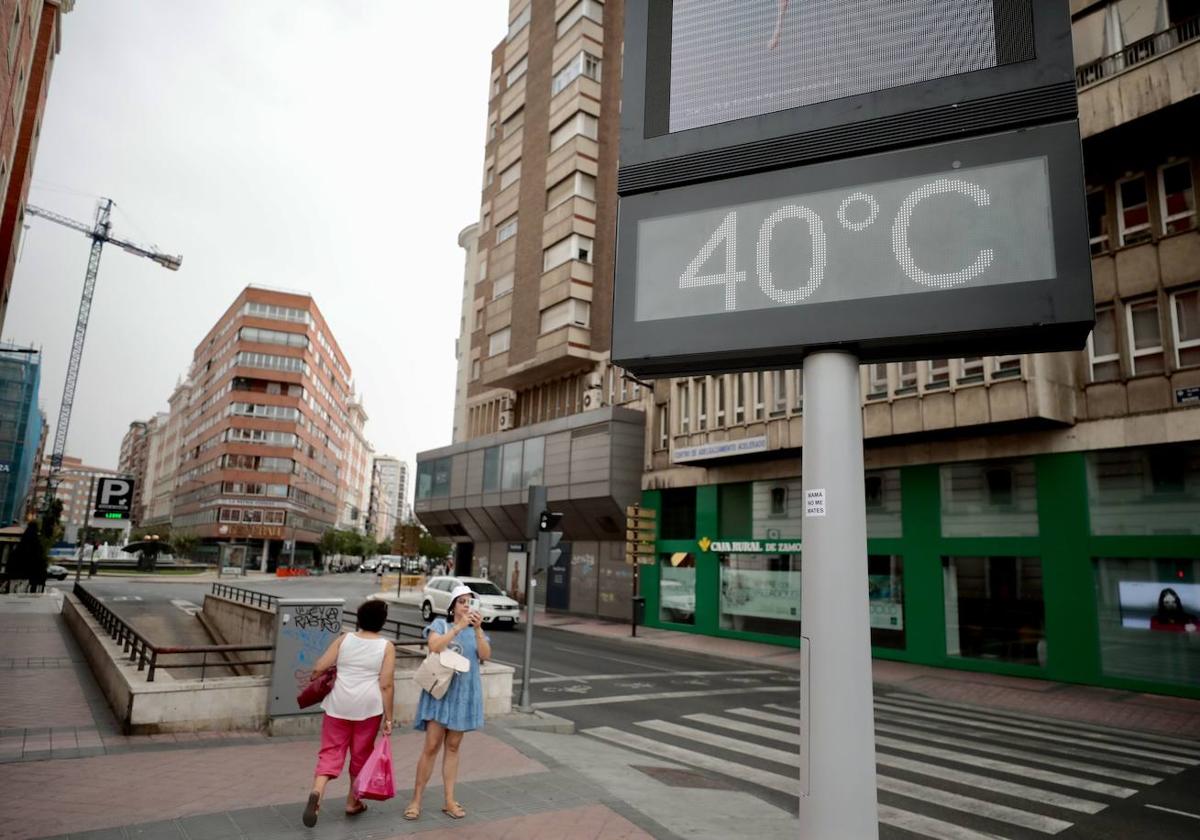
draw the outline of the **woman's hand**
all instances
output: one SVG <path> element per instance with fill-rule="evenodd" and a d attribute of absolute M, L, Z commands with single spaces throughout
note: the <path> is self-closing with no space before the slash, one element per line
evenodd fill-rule
<path fill-rule="evenodd" d="M 384 719 L 383 724 L 383 732 L 385 736 L 389 736 L 392 734 L 393 726 L 393 721 Z"/>
<path fill-rule="evenodd" d="M 471 613 L 467 612 L 456 618 L 452 628 L 460 632 L 470 625 L 471 621 L 470 617 Z"/>
<path fill-rule="evenodd" d="M 471 610 L 466 617 L 470 625 L 476 629 L 481 629 L 483 620 L 480 612 Z"/>

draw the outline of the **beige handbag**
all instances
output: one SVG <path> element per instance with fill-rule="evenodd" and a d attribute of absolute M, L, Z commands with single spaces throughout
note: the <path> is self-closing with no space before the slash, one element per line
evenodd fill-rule
<path fill-rule="evenodd" d="M 416 672 L 414 679 L 418 686 L 427 691 L 436 699 L 443 698 L 450 686 L 452 680 L 456 673 L 467 673 L 470 669 L 470 663 L 462 654 L 448 648 L 436 653 L 430 652 Z"/>

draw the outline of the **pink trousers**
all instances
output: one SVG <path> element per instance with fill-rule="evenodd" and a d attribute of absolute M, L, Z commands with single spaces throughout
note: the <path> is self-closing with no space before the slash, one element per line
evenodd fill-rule
<path fill-rule="evenodd" d="M 356 776 L 372 752 L 376 735 L 380 730 L 380 714 L 364 720 L 348 720 L 325 714 L 322 726 L 321 741 L 315 775 L 336 778 L 340 775 L 345 762 L 347 749 L 350 753 L 350 776 Z"/>

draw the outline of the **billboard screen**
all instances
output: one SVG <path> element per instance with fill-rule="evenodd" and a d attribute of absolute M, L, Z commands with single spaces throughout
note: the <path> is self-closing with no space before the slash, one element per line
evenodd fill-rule
<path fill-rule="evenodd" d="M 1180 632 L 1200 632 L 1200 584 L 1150 581 L 1119 581 L 1118 588 L 1122 628 Z"/>

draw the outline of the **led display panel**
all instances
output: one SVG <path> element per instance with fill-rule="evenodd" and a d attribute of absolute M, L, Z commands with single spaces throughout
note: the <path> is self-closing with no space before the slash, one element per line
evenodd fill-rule
<path fill-rule="evenodd" d="M 1001 61 L 996 36 L 1011 16 L 1031 17 L 1028 1 L 998 0 L 781 0 L 674 0 L 671 23 L 669 131 L 674 132 L 751 116 L 993 68 Z M 1007 59 L 1024 59 L 1032 56 L 1032 40 L 1027 38 L 1021 50 L 1009 51 Z"/>

